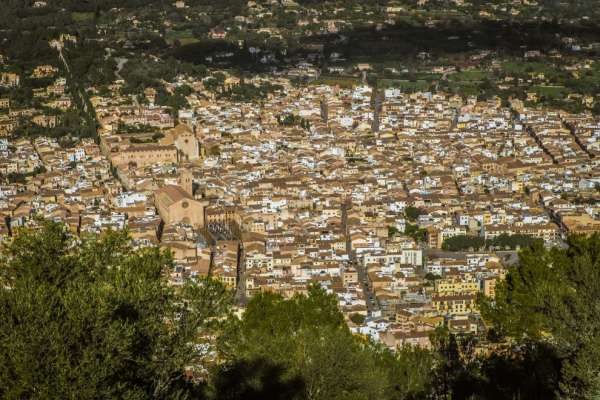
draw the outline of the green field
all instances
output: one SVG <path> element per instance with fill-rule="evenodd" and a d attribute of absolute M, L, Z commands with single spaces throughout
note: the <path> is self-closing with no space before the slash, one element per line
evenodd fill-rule
<path fill-rule="evenodd" d="M 438 73 L 428 73 L 419 72 L 415 73 L 416 80 L 422 80 L 430 82 L 436 81 L 442 78 L 442 74 Z"/>
<path fill-rule="evenodd" d="M 173 44 L 176 40 L 180 42 L 181 45 L 186 45 L 195 43 L 199 42 L 199 39 L 195 38 L 191 30 L 171 30 L 166 33 L 165 38 L 168 44 Z"/>
<path fill-rule="evenodd" d="M 200 40 L 196 38 L 192 37 L 191 38 L 187 37 L 185 38 L 183 38 L 179 39 L 179 40 L 182 46 L 183 45 L 192 44 L 200 42 Z"/>
<path fill-rule="evenodd" d="M 72 12 L 71 15 L 72 20 L 76 22 L 83 22 L 88 21 L 94 19 L 95 13 L 93 12 Z"/>
<path fill-rule="evenodd" d="M 462 96 L 478 96 L 480 93 L 480 89 L 478 84 L 474 82 L 453 82 L 448 85 L 449 91 L 453 93 L 458 94 Z"/>
<path fill-rule="evenodd" d="M 323 85 L 338 86 L 345 89 L 349 88 L 353 88 L 357 86 L 360 82 L 358 78 L 350 77 L 321 76 L 320 78 L 310 82 L 311 84 L 318 85 Z"/>
<path fill-rule="evenodd" d="M 406 92 L 427 91 L 430 89 L 430 82 L 423 80 L 410 81 L 406 80 L 383 79 L 378 81 L 378 86 L 381 88 L 399 88 Z"/>
<path fill-rule="evenodd" d="M 460 82 L 483 81 L 488 75 L 488 73 L 484 71 L 474 70 L 469 71 L 463 71 L 448 75 L 448 79 L 451 81 Z"/>
<path fill-rule="evenodd" d="M 548 86 L 538 85 L 531 88 L 539 95 L 544 96 L 550 98 L 555 98 L 559 99 L 564 98 L 568 94 L 569 90 L 563 86 Z"/>
<path fill-rule="evenodd" d="M 502 63 L 502 69 L 507 73 L 513 75 L 526 75 L 530 73 L 544 73 L 547 78 L 560 73 L 555 67 L 555 66 L 551 64 L 540 62 L 523 62 L 514 61 L 510 62 Z"/>

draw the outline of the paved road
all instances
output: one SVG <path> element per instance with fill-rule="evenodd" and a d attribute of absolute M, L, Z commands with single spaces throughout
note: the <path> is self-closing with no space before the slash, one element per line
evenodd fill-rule
<path fill-rule="evenodd" d="M 124 80 L 124 79 L 120 74 L 124 66 L 128 61 L 128 59 L 126 58 L 115 58 L 115 61 L 117 61 L 117 67 L 115 71 L 115 76 L 118 78 L 116 79 Z"/>
<path fill-rule="evenodd" d="M 213 266 L 212 263 L 216 250 L 216 241 L 221 240 L 238 240 L 238 247 L 236 273 L 236 282 L 235 299 L 239 304 L 243 305 L 247 303 L 246 288 L 246 277 L 245 254 L 241 238 L 238 232 L 229 225 L 221 224 L 209 224 L 206 228 L 214 242 L 211 248 L 211 271 Z"/>
<path fill-rule="evenodd" d="M 246 288 L 246 274 L 245 255 L 241 239 L 238 246 L 237 279 L 235 298 L 240 305 L 244 305 L 247 303 Z"/>
<path fill-rule="evenodd" d="M 369 315 L 380 310 L 379 305 L 374 294 L 369 287 L 367 273 L 366 269 L 361 264 L 357 262 L 354 252 L 353 253 L 351 243 L 347 221 L 347 213 L 348 205 L 343 203 L 342 208 L 342 226 L 346 239 L 346 250 L 349 257 L 349 264 L 355 267 L 358 273 L 358 278 L 366 298 L 366 303 Z"/>

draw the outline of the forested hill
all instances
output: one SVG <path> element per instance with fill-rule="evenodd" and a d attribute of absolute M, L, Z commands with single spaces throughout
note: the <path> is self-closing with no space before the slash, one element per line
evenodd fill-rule
<path fill-rule="evenodd" d="M 105 48 L 126 49 L 136 54 L 149 53 L 163 57 L 178 56 L 172 49 L 188 44 L 207 41 L 213 29 L 226 29 L 229 33 L 228 42 L 237 44 L 240 40 L 247 42 L 248 46 L 259 44 L 279 50 L 293 51 L 303 43 L 327 31 L 320 25 L 301 26 L 300 21 L 316 15 L 318 20 L 330 20 L 343 21 L 348 24 L 353 43 L 361 39 L 361 32 L 378 24 L 394 22 L 399 28 L 392 29 L 392 37 L 395 31 L 422 51 L 438 42 L 448 47 L 446 36 L 467 32 L 476 32 L 487 26 L 498 27 L 501 37 L 494 43 L 479 43 L 475 36 L 474 44 L 483 48 L 505 47 L 516 39 L 503 30 L 518 32 L 516 46 L 523 45 L 521 40 L 528 36 L 545 38 L 540 43 L 557 44 L 540 33 L 560 33 L 564 36 L 588 36 L 592 41 L 597 40 L 598 9 L 595 1 L 562 2 L 549 0 L 536 2 L 476 1 L 462 3 L 445 0 L 431 0 L 420 6 L 416 0 L 346 0 L 331 1 L 299 0 L 295 1 L 187 0 L 179 2 L 167 0 L 3 0 L 0 16 L 0 54 L 17 63 L 23 69 L 45 62 L 52 64 L 57 55 L 48 47 L 48 41 L 65 33 L 74 35 L 89 48 L 72 56 L 84 63 L 100 63 Z M 279 31 L 282 39 L 267 43 L 255 31 L 265 27 Z M 433 21 L 437 21 L 439 32 L 420 28 Z M 250 16 L 254 23 L 239 24 Z M 388 10 L 400 10 L 391 18 Z M 323 38 L 327 42 L 336 38 Z M 88 71 L 82 67 L 82 74 Z"/>
<path fill-rule="evenodd" d="M 377 19 L 377 12 L 384 12 L 391 7 L 401 9 L 407 15 L 443 16 L 454 17 L 465 17 L 471 19 L 488 18 L 494 20 L 513 20 L 517 21 L 552 20 L 575 23 L 596 24 L 599 11 L 595 0 L 573 1 L 544 0 L 519 2 L 494 0 L 490 1 L 475 0 L 467 2 L 457 2 L 446 0 L 432 0 L 422 3 L 415 0 L 299 0 L 292 1 L 264 0 L 249 1 L 243 0 L 187 0 L 183 2 L 184 8 L 177 7 L 175 1 L 165 0 L 3 0 L 0 18 L 0 37 L 21 32 L 47 32 L 51 35 L 53 31 L 79 30 L 94 23 L 104 24 L 110 21 L 103 17 L 128 16 L 131 12 L 142 20 L 174 15 L 187 10 L 199 17 L 195 22 L 210 28 L 232 22 L 234 17 L 247 15 L 250 9 L 249 5 L 258 5 L 277 14 L 278 7 L 287 13 L 301 14 L 305 11 L 313 9 L 318 12 L 336 9 L 345 9 L 350 12 L 359 5 L 361 9 L 349 17 L 357 21 L 365 16 L 360 14 L 366 9 L 370 19 Z M 286 19 L 281 20 L 281 27 L 285 27 Z M 7 45 L 5 40 L 2 45 Z"/>

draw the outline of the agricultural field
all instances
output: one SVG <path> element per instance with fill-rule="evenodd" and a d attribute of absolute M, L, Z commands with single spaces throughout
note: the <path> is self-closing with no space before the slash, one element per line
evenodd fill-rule
<path fill-rule="evenodd" d="M 72 12 L 71 15 L 71 19 L 75 22 L 84 22 L 88 21 L 93 20 L 95 16 L 95 12 Z"/>
<path fill-rule="evenodd" d="M 485 71 L 475 70 L 471 70 L 467 71 L 462 71 L 451 74 L 447 77 L 450 81 L 459 82 L 474 82 L 481 81 L 488 77 L 489 73 Z"/>
<path fill-rule="evenodd" d="M 408 92 L 429 91 L 431 87 L 431 83 L 427 81 L 423 80 L 410 81 L 406 80 L 383 79 L 378 81 L 378 86 L 381 88 L 399 88 L 403 91 Z"/>
<path fill-rule="evenodd" d="M 360 84 L 360 80 L 358 78 L 341 76 L 340 77 L 334 76 L 321 76 L 321 77 L 311 82 L 311 84 L 318 85 L 323 85 L 338 86 L 342 88 L 352 88 L 357 86 Z"/>
<path fill-rule="evenodd" d="M 196 43 L 201 41 L 194 36 L 191 30 L 187 29 L 185 30 L 171 30 L 166 33 L 165 38 L 166 42 L 171 45 L 178 41 L 180 45 L 186 45 Z"/>

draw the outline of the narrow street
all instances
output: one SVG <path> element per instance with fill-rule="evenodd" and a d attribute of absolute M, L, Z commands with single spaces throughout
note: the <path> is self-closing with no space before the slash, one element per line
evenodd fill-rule
<path fill-rule="evenodd" d="M 566 121 L 564 117 L 561 117 L 561 121 L 563 125 L 570 133 L 573 138 L 574 141 L 579 147 L 590 159 L 594 159 L 594 154 L 590 152 L 586 145 L 583 143 L 577 134 L 577 130 L 575 126 L 572 124 Z"/>
<path fill-rule="evenodd" d="M 246 278 L 245 255 L 240 233 L 238 228 L 229 224 L 215 223 L 207 224 L 206 231 L 211 238 L 211 263 L 210 265 L 211 273 L 214 266 L 214 259 L 217 249 L 217 241 L 238 241 L 236 272 L 236 278 L 235 299 L 238 304 L 243 305 L 247 304 L 246 287 Z"/>
<path fill-rule="evenodd" d="M 349 257 L 349 265 L 353 266 L 356 268 L 358 275 L 358 279 L 362 287 L 364 293 L 369 316 L 373 316 L 373 312 L 378 312 L 380 309 L 379 305 L 374 294 L 370 289 L 366 268 L 356 261 L 356 257 L 352 249 L 347 220 L 348 218 L 347 213 L 349 204 L 345 203 L 342 206 L 342 227 L 346 240 L 346 250 Z"/>
<path fill-rule="evenodd" d="M 246 271 L 244 251 L 243 246 L 240 239 L 238 247 L 237 275 L 237 281 L 235 297 L 236 301 L 241 305 L 245 305 L 247 303 L 246 288 Z"/>

